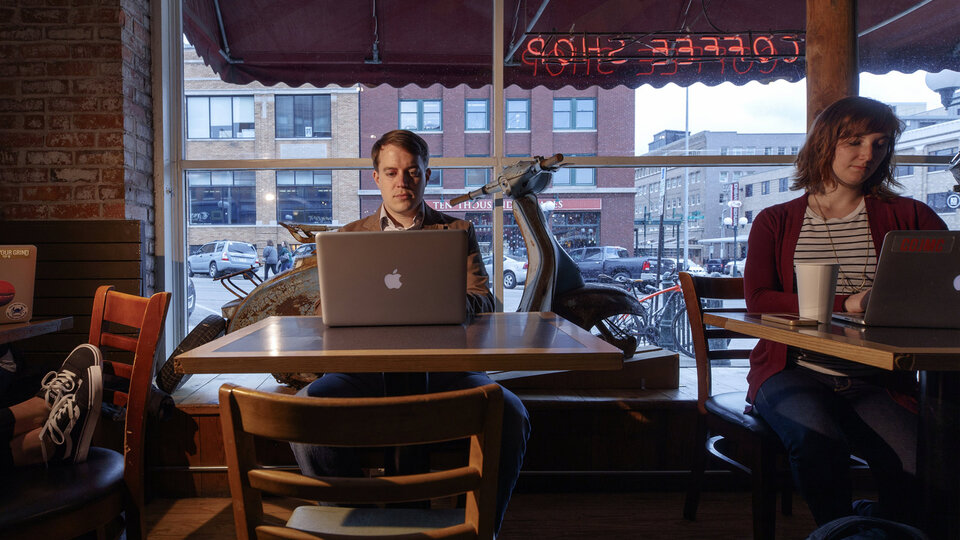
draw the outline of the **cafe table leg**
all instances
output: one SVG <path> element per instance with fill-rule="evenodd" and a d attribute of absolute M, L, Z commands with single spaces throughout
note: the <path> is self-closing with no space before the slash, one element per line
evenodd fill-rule
<path fill-rule="evenodd" d="M 922 492 L 920 516 L 922 529 L 935 539 L 960 538 L 960 372 L 944 372 L 920 371 L 921 396 L 917 472 Z"/>

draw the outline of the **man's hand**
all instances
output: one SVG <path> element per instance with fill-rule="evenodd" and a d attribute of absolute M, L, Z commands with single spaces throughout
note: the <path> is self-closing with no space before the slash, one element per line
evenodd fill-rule
<path fill-rule="evenodd" d="M 845 301 L 843 307 L 845 312 L 861 313 L 865 311 L 869 298 L 871 290 L 869 288 L 849 296 Z"/>

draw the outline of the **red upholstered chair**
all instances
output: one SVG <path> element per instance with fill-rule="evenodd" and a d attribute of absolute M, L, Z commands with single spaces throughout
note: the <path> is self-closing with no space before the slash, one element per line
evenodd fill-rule
<path fill-rule="evenodd" d="M 105 361 L 104 370 L 130 379 L 129 392 L 113 392 L 111 402 L 126 407 L 123 454 L 104 448 L 91 447 L 86 462 L 76 465 L 59 465 L 17 468 L 10 478 L 3 478 L 0 494 L 0 537 L 7 539 L 49 539 L 70 538 L 105 527 L 123 513 L 127 538 L 131 540 L 146 537 L 142 511 L 144 503 L 144 437 L 145 409 L 152 377 L 156 346 L 160 338 L 170 299 L 170 292 L 159 292 L 148 298 L 113 291 L 113 286 L 100 286 L 95 295 L 88 342 L 106 350 L 116 348 L 135 353 L 131 365 Z"/>

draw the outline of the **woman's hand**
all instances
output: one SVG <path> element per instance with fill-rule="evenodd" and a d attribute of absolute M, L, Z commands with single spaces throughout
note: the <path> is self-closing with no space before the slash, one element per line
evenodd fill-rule
<path fill-rule="evenodd" d="M 846 312 L 860 313 L 864 312 L 869 298 L 870 289 L 869 288 L 849 296 L 844 302 L 843 307 Z"/>

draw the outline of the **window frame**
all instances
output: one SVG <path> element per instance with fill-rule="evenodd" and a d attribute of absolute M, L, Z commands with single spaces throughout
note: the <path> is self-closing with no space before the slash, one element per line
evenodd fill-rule
<path fill-rule="evenodd" d="M 274 119 L 275 127 L 274 134 L 276 139 L 284 140 L 297 139 L 332 139 L 333 115 L 333 102 L 331 94 L 319 92 L 307 94 L 278 94 L 274 96 Z M 315 124 L 307 126 L 305 120 L 303 121 L 304 135 L 299 135 L 297 127 L 297 102 L 299 98 L 310 97 L 310 112 L 309 117 L 314 124 L 317 120 L 316 103 L 316 98 L 326 98 L 326 120 L 329 130 L 325 131 L 319 130 Z M 280 99 L 285 101 L 289 98 L 291 102 L 291 135 L 281 135 L 280 108 Z M 306 127 L 310 127 L 310 135 L 306 134 Z"/>
<path fill-rule="evenodd" d="M 505 115 L 504 126 L 505 132 L 530 132 L 530 98 L 510 98 L 505 100 Z M 511 123 L 510 121 L 511 115 L 517 115 L 522 113 L 523 119 L 523 127 L 510 127 Z M 524 110 L 520 112 L 510 110 L 510 104 L 524 103 Z"/>
<path fill-rule="evenodd" d="M 490 128 L 489 101 L 488 99 L 468 98 L 464 100 L 464 131 L 469 133 L 484 132 L 489 132 Z M 483 118 L 482 127 L 477 127 L 471 128 L 470 123 L 471 117 L 477 117 L 480 113 L 475 112 L 471 113 L 470 108 L 471 103 L 476 104 L 483 104 L 482 118 Z"/>
<path fill-rule="evenodd" d="M 198 94 L 185 96 L 185 138 L 189 141 L 222 140 L 255 140 L 256 120 L 255 110 L 256 106 L 254 95 L 222 95 Z M 213 110 L 210 99 L 226 99 L 230 99 L 231 137 L 214 137 Z M 206 110 L 207 114 L 206 124 L 207 132 L 207 137 L 190 136 L 191 124 L 190 112 L 191 108 L 191 101 L 196 102 L 200 100 L 207 100 Z M 236 116 L 238 103 L 237 99 L 249 99 L 251 109 L 250 128 L 251 134 L 247 136 L 239 136 L 244 130 L 238 126 L 245 122 L 237 122 Z"/>
<path fill-rule="evenodd" d="M 443 106 L 442 99 L 434 99 L 398 99 L 398 128 L 412 131 L 420 133 L 435 133 L 443 131 Z M 437 128 L 424 128 L 424 117 L 428 114 L 438 114 Z M 417 121 L 414 129 L 405 126 L 403 119 L 405 115 L 416 114 Z M 439 106 L 437 111 L 424 112 L 424 104 L 431 104 L 435 103 Z M 409 111 L 404 111 L 404 104 L 409 104 L 416 103 L 416 111 L 412 113 Z"/>
<path fill-rule="evenodd" d="M 554 97 L 552 104 L 552 131 L 557 132 L 586 131 L 597 131 L 597 98 L 576 97 L 562 98 Z M 578 120 L 580 111 L 577 105 L 580 103 L 591 103 L 591 125 L 588 127 L 580 127 Z M 567 112 L 569 124 L 567 127 L 557 127 L 557 103 L 569 103 L 569 109 Z M 558 113 L 563 114 L 564 110 Z"/>

